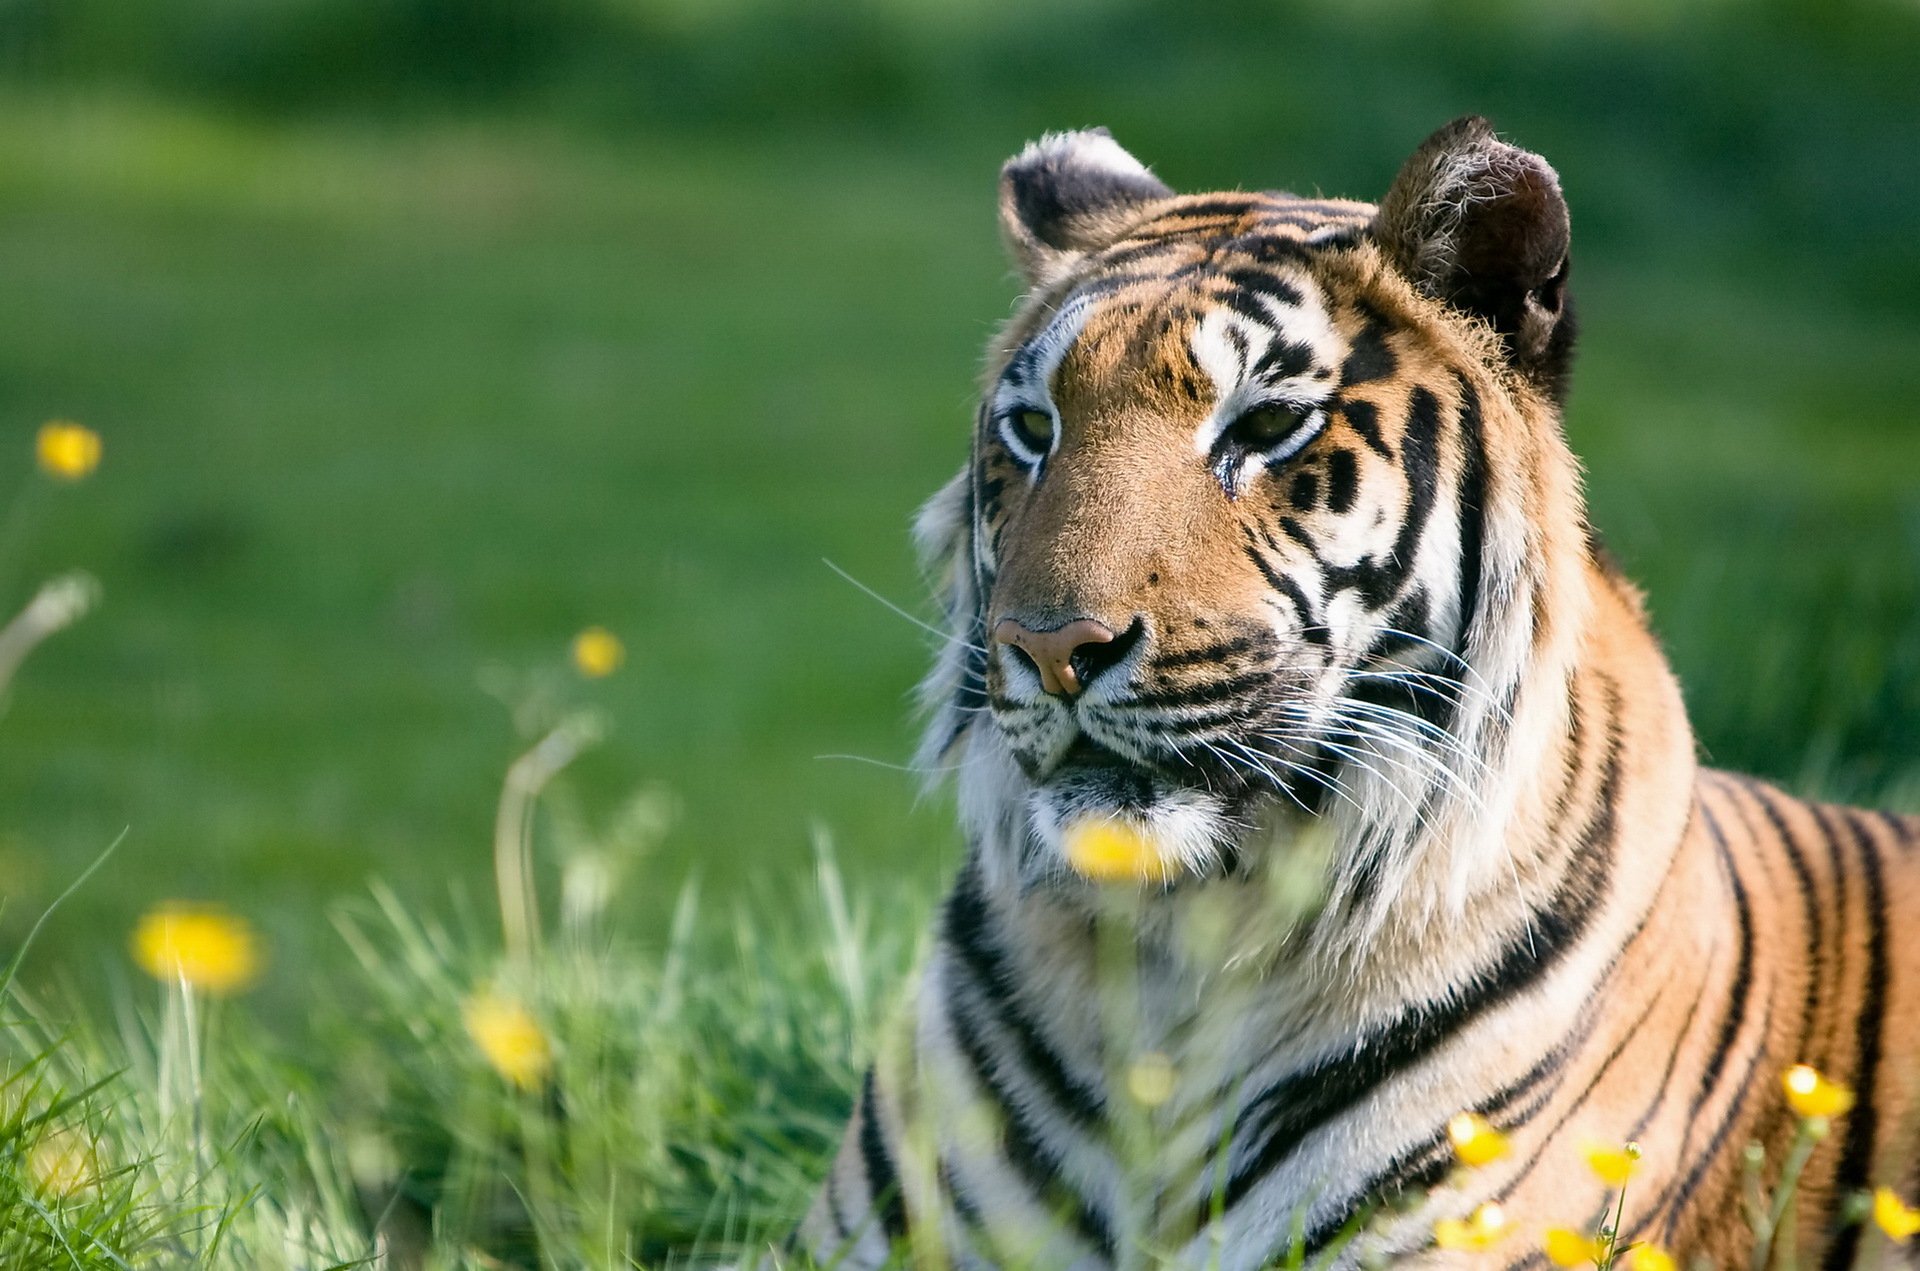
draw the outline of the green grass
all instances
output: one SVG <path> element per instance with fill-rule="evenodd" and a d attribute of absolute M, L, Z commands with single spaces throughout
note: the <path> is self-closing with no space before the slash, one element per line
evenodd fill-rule
<path fill-rule="evenodd" d="M 1464 21 L 1438 8 L 1181 6 L 1102 0 L 1038 20 L 888 2 L 838 20 L 761 0 L 687 27 L 583 3 L 549 43 L 484 42 L 467 52 L 551 66 L 499 81 L 475 61 L 474 96 L 363 94 L 313 47 L 357 0 L 265 11 L 194 0 L 176 42 L 120 35 L 97 3 L 46 40 L 39 72 L 0 81 L 0 454 L 0 502 L 24 504 L 0 535 L 0 608 L 55 571 L 84 566 L 106 589 L 99 614 L 44 651 L 7 701 L 0 783 L 1 941 L 124 827 L 122 856 L 56 923 L 30 976 L 124 974 L 123 935 L 142 907 L 176 894 L 230 901 L 269 929 L 282 968 L 262 989 L 272 1010 L 304 1012 L 301 968 L 338 964 L 321 910 L 377 872 L 412 904 L 483 885 L 492 793 L 516 743 L 495 668 L 555 667 L 575 629 L 604 622 L 629 643 L 629 668 L 590 691 L 614 732 L 555 793 L 587 825 L 657 782 L 682 809 L 656 860 L 666 884 L 632 898 L 637 929 L 662 923 L 680 878 L 697 872 L 715 896 L 805 868 L 813 825 L 830 826 L 850 869 L 936 884 L 958 857 L 945 800 L 917 801 L 911 775 L 824 754 L 904 761 L 926 637 L 829 571 L 826 558 L 910 607 L 921 594 L 904 539 L 907 517 L 962 456 L 980 347 L 1014 295 L 992 222 L 994 165 L 1038 130 L 1103 119 L 1179 187 L 1272 184 L 1375 193 L 1426 128 L 1476 108 L 1559 165 L 1574 209 L 1584 344 L 1568 426 L 1590 469 L 1595 519 L 1648 592 L 1713 759 L 1849 798 L 1920 802 L 1920 427 L 1920 303 L 1919 175 L 1906 122 L 1920 103 L 1901 51 L 1920 45 L 1920 24 L 1879 9 L 1684 15 L 1603 2 L 1555 16 L 1492 1 Z M 85 486 L 49 491 L 28 470 L 27 437 L 48 417 L 79 417 L 107 436 L 107 463 Z M 168 101 L 86 76 L 136 58 L 203 97 Z M 385 14 L 400 25 L 435 20 L 431 4 Z"/>
<path fill-rule="evenodd" d="M 683 892 L 670 932 L 650 941 L 613 934 L 594 906 L 566 905 L 546 941 L 514 957 L 471 922 L 416 918 L 386 889 L 332 914 L 341 942 L 354 956 L 351 992 L 316 991 L 331 1042 L 322 1055 L 302 1054 L 238 1004 L 187 983 L 147 984 L 120 1002 L 112 1023 L 76 1022 L 73 1002 L 27 994 L 0 973 L 0 1263 L 88 1271 L 149 1267 L 289 1271 L 369 1265 L 381 1253 L 417 1269 L 660 1266 L 733 1253 L 791 1227 L 837 1143 L 879 1016 L 891 1008 L 926 916 L 923 903 L 895 894 L 850 899 L 824 849 L 813 903 L 718 919 Z M 467 1014 L 482 995 L 525 1012 L 544 1059 L 523 1084 L 492 1067 Z"/>
<path fill-rule="evenodd" d="M 921 636 L 829 572 L 824 557 L 905 600 L 918 595 L 902 527 L 961 451 L 975 347 L 1005 297 L 986 221 L 948 259 L 923 259 L 927 199 L 910 171 L 853 174 L 869 212 L 857 228 L 839 223 L 846 192 L 744 155 L 565 149 L 536 136 L 272 134 L 200 118 L 113 111 L 89 120 L 24 105 L 6 110 L 0 147 L 15 178 L 0 201 L 0 268 L 16 299 L 0 320 L 5 406 L 23 468 L 28 427 L 53 413 L 85 419 L 107 436 L 108 458 L 95 482 L 50 499 L 10 574 L 16 586 L 52 562 L 88 564 L 109 593 L 100 619 L 45 654 L 6 718 L 11 743 L 36 757 L 0 776 L 10 860 L 36 874 L 23 913 L 125 823 L 134 828 L 112 884 L 82 897 L 65 929 L 116 931 L 148 900 L 182 891 L 244 901 L 302 958 L 316 926 L 314 895 L 352 889 L 375 868 L 412 894 L 484 876 L 490 792 L 515 744 L 506 712 L 479 688 L 484 667 L 558 661 L 574 629 L 604 621 L 630 645 L 629 667 L 596 694 L 617 730 L 577 783 L 591 809 L 604 810 L 641 778 L 665 781 L 701 834 L 669 860 L 725 887 L 765 868 L 804 866 L 811 822 L 830 823 L 851 859 L 902 865 L 929 879 L 953 858 L 944 816 L 913 812 L 909 777 L 817 755 L 839 751 L 898 761 L 910 745 L 905 697 L 923 657 Z"/>
<path fill-rule="evenodd" d="M 0 612 L 72 567 L 102 581 L 100 608 L 39 651 L 0 704 L 0 948 L 17 948 L 36 915 L 124 829 L 118 854 L 43 929 L 8 1005 L 0 1134 L 0 1263 L 310 1265 L 366 1253 L 365 1209 L 442 1216 L 441 1263 L 483 1265 L 457 1246 L 540 1238 L 563 1266 L 659 1254 L 789 1217 L 826 1149 L 879 1011 L 958 852 L 946 799 L 918 800 L 912 775 L 825 754 L 904 762 L 927 637 L 833 574 L 824 559 L 913 608 L 907 518 L 963 455 L 980 347 L 1015 295 L 992 225 L 994 167 L 1039 130 L 1103 121 L 1180 188 L 1275 184 L 1368 196 L 1434 124 L 1476 109 L 1559 166 L 1573 207 L 1583 344 L 1569 420 L 1600 528 L 1647 591 L 1710 759 L 1818 792 L 1920 810 L 1920 255 L 1914 18 L 1896 6 L 1769 1 L 1718 13 L 1630 3 L 1318 6 L 1087 0 L 1048 13 L 887 0 L 830 12 L 776 0 L 693 8 L 585 0 L 550 10 L 319 0 L 270 7 L 189 0 L 139 18 L 112 0 L 0 3 Z M 567 1048 L 557 1079 L 624 1149 L 528 1115 L 461 1035 L 460 998 L 499 974 L 489 850 L 501 774 L 525 742 L 505 704 L 538 691 L 612 729 L 546 796 L 540 889 L 601 866 L 624 878 L 590 945 L 557 940 L 522 989 Z M 178 1089 L 181 1004 L 132 971 L 125 940 L 139 912 L 169 896 L 218 900 L 261 926 L 271 960 L 256 994 L 213 1013 L 199 1102 Z M 52 417 L 79 418 L 106 436 L 106 464 L 86 483 L 56 490 L 30 471 L 31 433 Z M 873 916 L 864 929 L 794 900 L 823 826 Z M 97 1144 L 113 1171 L 63 1208 L 31 1181 L 36 1144 Z M 564 670 L 566 641 L 593 622 L 626 640 L 627 669 L 588 686 Z M 525 1157 L 528 1126 L 557 1139 L 544 1210 Z M 700 879 L 699 922 L 674 925 L 686 879 Z M 608 1073 L 646 1075 L 616 1100 Z"/>
<path fill-rule="evenodd" d="M 304 1051 L 186 973 L 122 999 L 109 1026 L 64 999 L 47 1006 L 0 970 L 0 1263 L 88 1271 L 157 1267 L 218 1271 L 338 1271 L 366 1265 L 436 1271 L 704 1266 L 753 1255 L 791 1230 L 827 1167 L 865 1067 L 902 1011 L 902 987 L 930 917 L 917 888 L 848 889 L 828 849 L 819 848 L 811 904 L 787 896 L 718 921 L 684 891 L 668 930 L 647 940 L 622 932 L 618 862 L 646 849 L 646 837 L 575 841 L 546 937 L 503 951 L 489 915 L 420 918 L 387 889 L 333 910 L 334 926 L 354 961 L 350 982 L 314 986 L 328 1044 Z M 1814 1153 L 1835 1151 L 1826 1119 L 1809 1111 L 1777 1169 L 1757 1144 L 1747 1151 L 1745 1198 L 1756 1267 L 1794 1268 L 1796 1181 Z M 1115 1099 L 1108 1128 L 1124 1199 L 1167 1181 L 1151 1103 Z M 1274 1269 L 1331 1268 L 1351 1241 L 1394 1226 L 1426 1198 L 1418 1189 L 1365 1205 L 1337 1240 L 1310 1259 L 1298 1248 Z M 1126 1001 L 1134 972 L 1124 935 L 1101 996 L 1116 1056 L 1137 1040 Z M 1580 1229 L 1600 1271 L 1616 1267 L 1632 1233 L 1616 1233 L 1626 1183 L 1611 1177 L 1614 1219 Z M 1537 1245 L 1544 1230 L 1499 1229 L 1505 1257 Z M 1124 934 L 1135 912 L 1119 890 L 1101 920 Z M 479 1001 L 519 1022 L 506 1038 L 476 1019 Z M 1156 1244 L 1141 1243 L 1139 1266 L 1176 1265 Z M 1844 1222 L 1865 1222 L 1865 1194 L 1844 1197 Z M 580 888 L 575 872 L 592 863 L 608 887 Z M 1172 1078 L 1213 1088 L 1217 1076 L 1189 1071 Z M 1119 1230 L 1144 1218 L 1121 1204 Z M 1892 1253 L 1870 1230 L 1866 1249 Z"/>
<path fill-rule="evenodd" d="M 680 879 L 696 872 L 716 895 L 805 868 L 813 825 L 830 826 L 850 869 L 936 883 L 958 854 L 944 801 L 917 802 L 911 776 L 825 754 L 903 761 L 927 638 L 830 572 L 826 559 L 910 606 L 921 593 L 904 539 L 907 517 L 962 454 L 978 348 L 1014 294 L 991 225 L 991 168 L 1023 132 L 901 143 L 884 137 L 653 135 L 611 142 L 526 122 L 272 124 L 102 94 L 13 94 L 0 112 L 1 407 L 24 505 L 0 548 L 0 585 L 16 596 L 53 569 L 86 566 L 106 587 L 99 614 L 43 651 L 8 703 L 0 830 L 12 932 L 124 826 L 131 832 L 115 868 L 62 915 L 37 962 L 90 983 L 123 968 L 122 938 L 137 911 L 168 895 L 226 900 L 268 927 L 281 969 L 263 990 L 276 1010 L 304 1013 L 300 969 L 338 962 L 320 913 L 376 872 L 412 904 L 483 885 L 492 793 L 516 742 L 507 712 L 484 688 L 511 668 L 558 664 L 575 629 L 605 622 L 631 646 L 628 669 L 587 691 L 614 729 L 557 794 L 588 825 L 612 816 L 635 787 L 659 783 L 682 810 L 630 915 L 638 929 L 661 923 Z M 1920 800 L 1920 431 L 1912 419 L 1920 314 L 1848 279 L 1876 238 L 1836 239 L 1834 260 L 1731 231 L 1721 208 L 1655 237 L 1636 234 L 1633 198 L 1577 176 L 1616 170 L 1594 147 L 1558 158 L 1597 240 L 1578 271 L 1586 337 L 1569 427 L 1589 466 L 1597 520 L 1650 595 L 1714 759 L 1857 798 Z M 108 438 L 104 468 L 82 487 L 44 490 L 27 469 L 30 430 L 55 415 L 84 419 Z M 1279 159 L 1147 153 L 1188 186 L 1293 174 Z"/>

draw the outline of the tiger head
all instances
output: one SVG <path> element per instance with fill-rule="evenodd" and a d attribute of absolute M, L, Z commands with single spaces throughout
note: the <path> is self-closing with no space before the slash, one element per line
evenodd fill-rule
<path fill-rule="evenodd" d="M 1553 169 L 1471 117 L 1440 130 L 1409 159 L 1380 205 L 1276 193 L 1176 195 L 1101 130 L 1046 136 L 1009 162 L 1001 174 L 1000 223 L 1030 291 L 991 351 L 969 464 L 922 512 L 919 538 L 946 589 L 952 641 L 928 686 L 936 715 L 922 759 L 956 768 L 969 829 L 1027 882 L 1069 878 L 1062 837 L 1085 817 L 1130 821 L 1179 878 L 1243 870 L 1284 825 L 1316 821 L 1337 827 L 1348 882 L 1375 888 L 1401 857 L 1448 825 L 1467 843 L 1513 800 L 1534 709 L 1528 683 L 1565 674 L 1578 636 L 1579 573 L 1588 550 L 1575 466 L 1563 443 L 1558 417 L 1571 347 L 1567 210 Z"/>

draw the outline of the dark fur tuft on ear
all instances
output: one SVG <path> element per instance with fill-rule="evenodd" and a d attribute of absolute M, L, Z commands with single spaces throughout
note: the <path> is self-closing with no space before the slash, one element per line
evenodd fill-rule
<path fill-rule="evenodd" d="M 1575 326 L 1566 287 L 1569 265 L 1570 222 L 1556 172 L 1540 156 L 1499 141 L 1487 120 L 1474 115 L 1456 120 L 1430 136 L 1403 165 L 1375 218 L 1373 233 L 1391 260 L 1421 290 L 1486 320 L 1505 338 L 1510 362 L 1558 399 L 1563 398 Z"/>
<path fill-rule="evenodd" d="M 1144 204 L 1170 197 L 1174 193 L 1114 141 L 1103 127 L 1050 135 L 1030 144 L 1002 168 L 999 213 L 1002 230 L 1028 283 L 1037 285 L 1052 280 L 1079 255 L 1110 243 Z"/>

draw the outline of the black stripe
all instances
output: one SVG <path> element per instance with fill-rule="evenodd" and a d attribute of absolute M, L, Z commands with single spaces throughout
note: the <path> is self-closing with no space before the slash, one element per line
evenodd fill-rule
<path fill-rule="evenodd" d="M 1586 1102 L 1603 1078 L 1638 1036 L 1671 982 L 1666 980 L 1609 1053 L 1586 1086 L 1545 1135 L 1542 1145 L 1526 1162 L 1521 1171 L 1504 1185 L 1494 1198 L 1504 1202 L 1535 1169 L 1544 1154 L 1558 1143 L 1558 1133 Z M 1622 1141 L 1631 1142 L 1638 1139 L 1665 1100 L 1682 1048 L 1706 990 L 1703 982 L 1668 1053 L 1668 1062 L 1653 1097 Z M 1628 949 L 1640 937 L 1653 913 L 1658 911 L 1678 860 L 1678 850 L 1670 858 L 1652 902 L 1622 944 L 1620 952 L 1609 965 L 1607 974 L 1609 979 Z M 1539 1265 L 1536 1253 L 1508 1266 L 1508 1271 L 1521 1267 Z M 1589 1220 L 1586 1228 L 1594 1230 L 1605 1217 L 1605 1204 L 1597 1215 Z M 1581 1046 L 1593 1029 L 1590 1024 L 1575 1044 Z M 1557 1090 L 1548 1093 L 1539 1106 L 1543 1107 Z M 1691 813 L 1687 830 L 1683 832 L 1682 843 L 1691 829 Z"/>
<path fill-rule="evenodd" d="M 1240 217 L 1264 206 L 1267 202 L 1256 194 L 1241 195 L 1201 196 L 1191 202 L 1174 205 L 1149 224 L 1156 226 L 1173 220 L 1206 217 Z"/>
<path fill-rule="evenodd" d="M 1689 1110 L 1689 1121 L 1697 1117 L 1704 1104 L 1713 1097 L 1715 1086 L 1746 1019 L 1753 978 L 1754 942 L 1752 914 L 1747 892 L 1723 831 L 1710 806 L 1703 800 L 1701 804 L 1702 822 L 1706 827 L 1725 869 L 1737 918 L 1739 943 L 1735 977 L 1727 994 L 1728 1008 L 1722 1018 L 1720 1029 L 1703 1070 L 1703 1079 Z"/>
<path fill-rule="evenodd" d="M 1243 551 L 1273 589 L 1288 599 L 1294 605 L 1302 639 L 1309 643 L 1324 646 L 1330 642 L 1330 634 L 1317 620 L 1311 605 L 1297 582 L 1275 570 L 1260 550 L 1252 531 L 1242 526 L 1247 541 L 1243 544 Z"/>
<path fill-rule="evenodd" d="M 875 1092 L 874 1070 L 869 1067 L 862 1092 L 862 1122 L 860 1148 L 868 1180 L 870 1199 L 891 1242 L 902 1240 L 907 1236 L 907 1218 L 898 1176 L 883 1138 Z"/>
<path fill-rule="evenodd" d="M 1223 277 L 1243 290 L 1270 297 L 1284 305 L 1297 308 L 1303 304 L 1302 294 L 1293 283 L 1272 272 L 1255 267 L 1242 267 L 1226 270 Z M 1272 319 L 1269 314 L 1262 319 L 1271 327 Z"/>
<path fill-rule="evenodd" d="M 1354 303 L 1354 311 L 1362 320 L 1361 329 L 1350 342 L 1348 354 L 1341 367 L 1341 387 L 1346 388 L 1360 384 L 1389 378 L 1398 371 L 1398 359 L 1388 346 L 1387 339 L 1391 326 L 1384 314 L 1372 303 L 1362 300 Z"/>
<path fill-rule="evenodd" d="M 1136 694 L 1126 704 L 1130 707 L 1162 708 L 1212 705 L 1244 696 L 1268 683 L 1270 675 L 1264 668 L 1230 675 L 1195 685 Z"/>
<path fill-rule="evenodd" d="M 1308 1135 L 1354 1106 L 1385 1081 L 1426 1058 L 1480 1014 L 1503 1003 L 1543 978 L 1582 936 L 1609 889 L 1620 780 L 1622 738 L 1609 710 L 1609 737 L 1601 786 L 1587 821 L 1570 852 L 1569 866 L 1550 900 L 1531 915 L 1501 956 L 1445 1003 L 1412 1006 L 1384 1028 L 1354 1043 L 1344 1053 L 1281 1079 L 1253 1099 L 1239 1119 L 1233 1141 L 1262 1144 L 1230 1176 L 1225 1195 L 1230 1206 L 1294 1154 Z M 1618 689 L 1609 683 L 1609 693 L 1617 709 Z"/>
<path fill-rule="evenodd" d="M 1626 1141 L 1638 1141 L 1667 1099 L 1678 1064 L 1706 993 L 1707 985 L 1703 980 L 1677 1033 L 1654 1097 L 1638 1118 Z M 1630 1222 L 1627 1226 L 1628 1234 L 1654 1229 L 1663 1219 L 1672 1185 L 1670 1180 L 1647 1205 L 1644 1220 L 1636 1226 Z"/>
<path fill-rule="evenodd" d="M 1226 740 L 1226 732 L 1262 718 L 1266 715 L 1266 705 L 1258 702 L 1244 702 L 1233 708 L 1183 716 L 1171 722 L 1172 740 Z"/>
<path fill-rule="evenodd" d="M 1391 462 L 1395 457 L 1390 446 L 1384 441 L 1379 432 L 1377 407 L 1373 403 L 1362 400 L 1347 400 L 1340 403 L 1339 410 L 1348 426 L 1378 455 Z"/>
<path fill-rule="evenodd" d="M 1440 422 L 1440 403 L 1432 391 L 1422 386 L 1413 391 L 1402 436 L 1401 463 L 1408 485 L 1408 504 L 1392 554 L 1393 559 L 1404 562 L 1411 561 L 1416 540 L 1424 530 L 1438 487 L 1438 437 Z"/>
<path fill-rule="evenodd" d="M 950 1201 L 964 1222 L 977 1231 L 984 1233 L 988 1230 L 984 1215 L 977 1203 L 960 1184 L 949 1161 L 944 1157 L 938 1160 L 936 1167 L 937 1178 L 942 1192 Z"/>
<path fill-rule="evenodd" d="M 838 1176 L 838 1161 L 828 1170 L 825 1183 L 825 1195 L 829 1216 L 832 1220 L 836 1242 L 844 1243 L 851 1232 L 851 1228 L 844 1215 Z"/>
<path fill-rule="evenodd" d="M 1335 448 L 1329 451 L 1326 460 L 1326 471 L 1328 486 L 1328 509 L 1336 514 L 1343 515 L 1351 510 L 1358 492 L 1358 466 L 1353 452 L 1345 448 Z"/>
<path fill-rule="evenodd" d="M 1014 1041 L 1023 1069 L 1034 1078 L 1068 1119 L 1083 1128 L 1099 1125 L 1105 1113 L 1105 1098 L 1101 1090 L 1072 1075 L 1012 993 L 1019 979 L 992 938 L 992 920 L 981 891 L 976 868 L 970 865 L 962 874 L 947 902 L 943 933 L 980 997 L 1003 1033 Z"/>
<path fill-rule="evenodd" d="M 1756 1086 L 1755 1076 L 1760 1066 L 1770 1058 L 1765 1046 L 1757 1046 L 1739 1077 L 1732 1083 L 1733 1095 L 1726 1113 L 1706 1143 L 1697 1152 L 1697 1164 L 1680 1186 L 1664 1189 L 1648 1213 L 1649 1226 L 1666 1221 L 1668 1214 L 1683 1213 L 1706 1172 L 1721 1163 L 1720 1150 L 1732 1129 L 1749 1094 Z M 1764 1035 L 1771 1029 L 1772 1009 L 1771 1002 L 1762 1017 L 1760 1032 Z M 1690 1150 L 1690 1135 L 1682 1147 Z"/>
<path fill-rule="evenodd" d="M 1459 581 L 1456 653 L 1466 654 L 1468 639 L 1477 609 L 1483 569 L 1483 546 L 1485 522 L 1485 464 L 1484 441 L 1478 396 L 1463 376 L 1458 376 L 1461 399 L 1458 415 L 1462 470 L 1458 491 Z"/>
<path fill-rule="evenodd" d="M 1104 1218 L 1092 1209 L 1085 1198 L 1072 1190 L 1063 1175 L 1062 1154 L 1047 1144 L 1024 1116 L 1001 1077 L 983 1039 L 974 1028 L 974 1021 L 959 1006 L 951 993 L 944 1003 L 952 1034 L 998 1113 L 1002 1155 L 1042 1203 L 1064 1212 L 1080 1234 L 1110 1258 L 1114 1250 L 1114 1238 Z"/>
<path fill-rule="evenodd" d="M 1800 891 L 1808 932 L 1808 980 L 1804 1004 L 1800 1042 L 1795 1052 L 1796 1061 L 1819 1063 L 1819 1058 L 1811 1048 L 1825 1031 L 1816 1029 L 1819 992 L 1825 981 L 1825 948 L 1822 916 L 1816 887 L 1800 844 L 1772 798 L 1772 791 L 1762 783 L 1750 781 L 1739 783 L 1749 798 L 1758 804 L 1770 827 L 1782 845 Z M 1836 926 L 1845 926 L 1842 912 L 1836 915 Z M 1738 802 L 1729 801 L 1738 816 Z"/>
<path fill-rule="evenodd" d="M 1650 1124 L 1667 1097 L 1678 1062 L 1685 1049 L 1685 1040 L 1690 1034 L 1701 1004 L 1705 998 L 1707 986 L 1703 980 L 1676 1035 L 1675 1043 L 1668 1056 L 1667 1063 L 1653 1099 L 1637 1120 L 1626 1141 L 1636 1141 Z"/>
<path fill-rule="evenodd" d="M 1903 850 L 1913 848 L 1920 840 L 1920 821 L 1881 810 L 1863 810 L 1858 814 L 1870 818 L 1880 824 L 1896 841 Z"/>
<path fill-rule="evenodd" d="M 1258 639 L 1252 636 L 1240 636 L 1199 648 L 1158 655 L 1152 660 L 1151 669 L 1161 671 L 1199 664 L 1223 661 L 1235 655 L 1264 650 L 1273 642 L 1269 639 Z"/>
<path fill-rule="evenodd" d="M 1559 1134 L 1569 1120 L 1583 1108 L 1599 1085 L 1634 1040 L 1664 994 L 1664 983 L 1601 1062 L 1587 1082 L 1564 1108 L 1544 1136 L 1540 1145 L 1521 1165 L 1520 1169 L 1504 1183 L 1493 1199 L 1504 1203 L 1532 1173 L 1546 1153 L 1562 1146 Z M 1589 1011 L 1589 1016 L 1598 1015 L 1598 1011 Z"/>
<path fill-rule="evenodd" d="M 1302 1241 L 1302 1252 L 1310 1259 L 1324 1250 L 1356 1216 L 1371 1204 L 1388 1201 L 1411 1190 L 1420 1192 L 1431 1191 L 1450 1170 L 1455 1158 L 1444 1126 L 1400 1153 L 1353 1193 L 1341 1210 L 1315 1226 Z M 1551 1101 L 1567 1058 L 1591 1034 L 1596 1016 L 1587 1014 L 1581 1028 L 1550 1051 L 1525 1074 L 1469 1110 L 1480 1113 L 1505 1133 L 1525 1124 Z M 1540 1097 L 1509 1116 L 1502 1113 L 1541 1085 L 1549 1087 Z"/>
<path fill-rule="evenodd" d="M 1707 1061 L 1687 1118 L 1690 1127 L 1706 1103 L 1716 1094 L 1733 1045 L 1747 1019 L 1752 986 L 1754 939 L 1752 915 L 1747 893 L 1724 834 L 1706 799 L 1699 800 L 1700 815 L 1726 872 L 1737 919 L 1739 945 L 1734 979 L 1728 994 L 1728 1008 Z M 1666 1198 L 1664 1207 L 1683 1211 L 1705 1174 L 1718 1163 L 1717 1148 L 1735 1120 L 1751 1083 L 1744 1080 L 1736 1087 L 1728 1111 L 1708 1143 L 1696 1153 L 1696 1163 L 1677 1189 Z M 1750 1068 L 1765 1054 L 1765 1047 L 1757 1047 Z"/>
<path fill-rule="evenodd" d="M 1282 515 L 1278 521 L 1279 528 L 1289 538 L 1310 552 L 1317 552 L 1318 546 L 1312 535 L 1297 519 L 1290 515 Z"/>
<path fill-rule="evenodd" d="M 1856 1022 L 1856 1059 L 1853 1085 L 1859 1100 L 1847 1117 L 1844 1145 L 1836 1174 L 1836 1194 L 1842 1198 L 1868 1185 L 1876 1128 L 1875 1096 L 1881 1052 L 1881 1023 L 1889 981 L 1886 904 L 1880 860 L 1874 842 L 1854 811 L 1843 809 L 1839 812 L 1858 849 L 1863 880 L 1868 963 L 1861 990 L 1859 1013 Z M 1860 1238 L 1861 1224 L 1854 1222 L 1838 1233 L 1823 1263 L 1824 1271 L 1844 1271 L 1853 1264 Z"/>

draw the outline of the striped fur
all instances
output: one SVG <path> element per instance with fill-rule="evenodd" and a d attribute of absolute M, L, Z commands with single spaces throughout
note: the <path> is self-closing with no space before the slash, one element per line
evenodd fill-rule
<path fill-rule="evenodd" d="M 1749 779 L 1699 769 L 1680 695 L 1633 592 L 1594 546 L 1558 408 L 1570 343 L 1564 206 L 1552 170 L 1471 119 L 1446 128 L 1416 154 L 1380 206 L 1273 194 L 1174 195 L 1101 132 L 1047 138 L 1007 166 L 1001 214 L 1032 293 L 993 349 L 969 467 L 928 506 L 919 531 L 947 591 L 952 638 L 930 682 L 929 760 L 955 765 L 970 854 L 946 906 L 910 1020 L 883 1047 L 828 1180 L 793 1244 L 826 1264 L 870 1268 L 901 1252 L 919 1264 L 999 1267 L 1264 1266 L 1294 1250 L 1319 1253 L 1385 1199 L 1340 1259 L 1456 1260 L 1431 1247 L 1433 1221 L 1497 1199 L 1517 1234 L 1476 1261 L 1540 1267 L 1539 1230 L 1596 1222 L 1605 1193 L 1580 1165 L 1583 1143 L 1639 1140 L 1646 1157 L 1626 1200 L 1625 1234 L 1732 1267 L 1749 1257 L 1738 1187 L 1750 1142 L 1778 1163 L 1794 1128 L 1777 1077 L 1803 1060 L 1858 1088 L 1861 1100 L 1808 1170 L 1797 1230 L 1803 1267 L 1895 1266 L 1890 1245 L 1835 1221 L 1845 1197 L 1876 1181 L 1920 1190 L 1913 1129 L 1920 1069 L 1920 923 L 1920 824 L 1881 813 L 1806 804 Z M 1122 889 L 1085 882 L 1065 862 L 1063 828 L 1087 814 L 1128 819 L 1175 864 L 1174 882 Z M 1032 664 L 988 636 L 1009 615 L 1036 631 L 1091 617 L 1115 632 L 1075 699 L 1044 692 Z M 1444 1126 L 1460 1110 L 1479 1110 L 1512 1137 L 1511 1155 L 1471 1175 L 1453 1171 Z"/>

